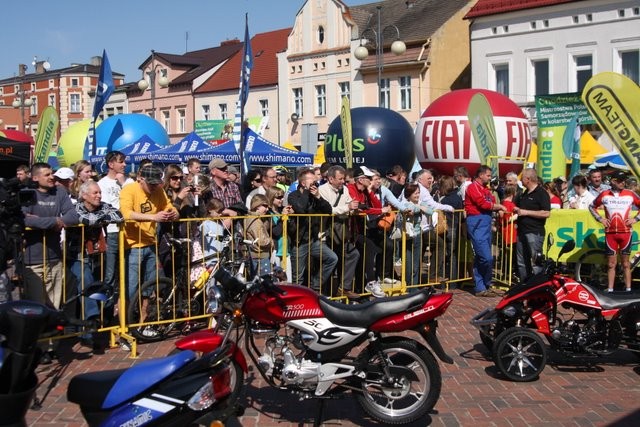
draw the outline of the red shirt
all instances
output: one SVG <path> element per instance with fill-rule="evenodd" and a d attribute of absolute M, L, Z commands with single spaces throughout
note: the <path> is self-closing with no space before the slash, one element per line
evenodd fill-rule
<path fill-rule="evenodd" d="M 630 216 L 632 206 L 640 207 L 640 197 L 634 192 L 623 188 L 618 194 L 609 188 L 600 193 L 592 203 L 589 209 L 594 217 L 598 215 L 596 211 L 600 206 L 604 207 L 606 217 L 610 222 L 609 227 L 605 229 L 605 233 L 627 233 L 631 232 L 631 227 L 626 225 L 625 222 Z"/>
<path fill-rule="evenodd" d="M 479 180 L 474 180 L 471 184 L 467 186 L 465 194 L 464 205 L 465 211 L 468 216 L 483 214 L 490 214 L 495 203 L 495 199 L 490 189 L 482 184 Z"/>
<path fill-rule="evenodd" d="M 380 215 L 382 212 L 382 205 L 380 201 L 373 192 L 366 191 L 359 191 L 355 183 L 351 184 L 347 184 L 347 188 L 352 199 L 357 201 L 361 204 L 366 204 L 370 208 L 364 211 L 367 215 Z"/>

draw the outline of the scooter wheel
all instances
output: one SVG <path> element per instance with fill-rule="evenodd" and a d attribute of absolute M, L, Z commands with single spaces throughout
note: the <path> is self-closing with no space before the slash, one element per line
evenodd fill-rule
<path fill-rule="evenodd" d="M 511 381 L 520 382 L 527 382 L 537 379 L 546 365 L 547 356 L 546 347 L 543 340 L 537 333 L 530 329 L 518 327 L 514 327 L 506 330 L 498 336 L 494 344 L 494 349 L 493 358 L 497 368 L 503 374 Z"/>

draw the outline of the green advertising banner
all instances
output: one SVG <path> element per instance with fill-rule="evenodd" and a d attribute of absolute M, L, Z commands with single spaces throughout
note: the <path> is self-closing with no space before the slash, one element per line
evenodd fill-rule
<path fill-rule="evenodd" d="M 535 96 L 538 128 L 537 138 L 538 156 L 536 169 L 544 182 L 550 181 L 557 177 L 566 175 L 566 159 L 563 147 L 563 136 L 567 126 L 574 116 L 578 115 L 578 123 L 582 125 L 595 123 L 587 108 L 582 101 L 579 93 Z"/>
<path fill-rule="evenodd" d="M 215 120 L 197 120 L 194 124 L 194 129 L 197 135 L 206 141 L 209 141 L 225 139 L 231 139 L 233 131 L 233 119 L 225 120 L 221 119 Z M 261 126 L 265 118 L 261 116 L 251 117 L 246 119 L 249 125 L 249 128 L 260 135 L 261 135 L 260 130 L 265 126 Z"/>
<path fill-rule="evenodd" d="M 55 138 L 59 120 L 58 114 L 54 107 L 48 106 L 43 110 L 38 125 L 38 129 L 34 149 L 34 156 L 33 161 L 34 163 L 47 161 Z"/>
<path fill-rule="evenodd" d="M 498 172 L 497 163 L 497 140 L 494 119 L 491 107 L 485 96 L 481 93 L 476 93 L 472 98 L 469 104 L 467 114 L 474 139 L 480 159 L 480 164 L 491 166 L 493 175 L 497 176 Z"/>

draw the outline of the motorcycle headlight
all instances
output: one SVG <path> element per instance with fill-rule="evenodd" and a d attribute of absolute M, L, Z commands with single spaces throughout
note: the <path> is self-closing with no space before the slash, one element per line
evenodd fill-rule
<path fill-rule="evenodd" d="M 222 312 L 223 297 L 221 289 L 216 285 L 212 285 L 207 288 L 207 313 L 216 315 Z"/>
<path fill-rule="evenodd" d="M 520 311 L 519 307 L 515 305 L 507 305 L 502 311 L 503 314 L 507 317 L 514 317 L 518 315 Z"/>

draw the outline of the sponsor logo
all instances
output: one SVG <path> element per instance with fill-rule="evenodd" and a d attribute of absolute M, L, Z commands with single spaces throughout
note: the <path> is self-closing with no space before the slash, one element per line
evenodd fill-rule
<path fill-rule="evenodd" d="M 426 307 L 408 314 L 403 317 L 404 320 L 410 319 L 412 318 L 429 312 L 435 310 L 435 306 L 431 305 Z"/>
<path fill-rule="evenodd" d="M 589 293 L 585 291 L 580 291 L 578 295 L 579 300 L 585 302 L 589 300 Z"/>
<path fill-rule="evenodd" d="M 120 424 L 120 427 L 136 427 L 141 426 L 147 423 L 153 419 L 150 409 L 146 411 L 137 415 L 133 418 L 129 420 L 124 423 Z"/>

